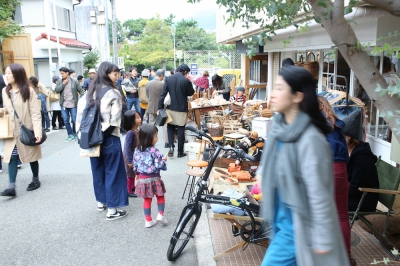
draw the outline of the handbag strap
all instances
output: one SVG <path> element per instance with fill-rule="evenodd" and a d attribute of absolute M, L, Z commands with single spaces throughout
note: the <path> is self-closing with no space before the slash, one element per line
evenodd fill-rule
<path fill-rule="evenodd" d="M 16 116 L 16 117 L 19 121 L 20 125 L 21 123 L 21 122 L 18 115 L 14 106 L 13 101 L 11 98 L 12 97 L 8 97 L 10 98 L 10 101 L 14 110 L 14 116 Z"/>

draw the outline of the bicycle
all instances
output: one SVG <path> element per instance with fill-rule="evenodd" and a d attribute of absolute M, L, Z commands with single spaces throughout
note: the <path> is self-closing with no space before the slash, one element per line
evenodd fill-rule
<path fill-rule="evenodd" d="M 266 227 L 258 221 L 256 221 L 254 215 L 259 213 L 259 206 L 250 202 L 245 198 L 239 199 L 208 194 L 207 182 L 215 161 L 221 151 L 232 151 L 236 153 L 239 159 L 246 159 L 252 161 L 256 159 L 240 149 L 230 148 L 226 148 L 214 142 L 212 138 L 203 132 L 196 129 L 191 126 L 186 126 L 186 129 L 196 133 L 195 137 L 199 139 L 207 138 L 214 147 L 215 151 L 202 177 L 197 183 L 197 191 L 193 191 L 191 198 L 188 203 L 184 208 L 181 214 L 177 225 L 171 238 L 166 258 L 170 261 L 175 261 L 184 249 L 193 235 L 202 212 L 202 203 L 206 203 L 221 204 L 238 208 L 244 210 L 248 213 L 250 220 L 242 225 L 240 232 L 236 232 L 235 236 L 240 235 L 247 245 L 243 247 L 243 251 L 247 247 L 249 243 L 257 244 L 267 240 L 270 228 L 265 229 Z"/>

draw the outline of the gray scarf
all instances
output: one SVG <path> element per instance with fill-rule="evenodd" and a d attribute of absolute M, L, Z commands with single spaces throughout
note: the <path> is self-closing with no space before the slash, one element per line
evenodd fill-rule
<path fill-rule="evenodd" d="M 272 223 L 275 213 L 275 208 L 274 204 L 275 198 L 275 190 L 277 190 L 282 201 L 288 205 L 290 209 L 297 213 L 301 219 L 309 220 L 309 213 L 307 196 L 305 186 L 301 177 L 301 158 L 298 158 L 297 142 L 302 134 L 311 123 L 311 119 L 307 114 L 300 112 L 297 116 L 292 124 L 287 124 L 282 113 L 274 115 L 272 126 L 261 160 L 262 168 L 260 172 L 262 177 L 262 184 L 263 200 L 261 212 L 262 211 L 263 218 Z M 278 145 L 279 141 L 284 142 L 278 152 Z"/>

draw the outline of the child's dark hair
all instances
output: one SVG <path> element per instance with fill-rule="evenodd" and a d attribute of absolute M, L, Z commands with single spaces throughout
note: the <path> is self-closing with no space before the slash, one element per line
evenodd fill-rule
<path fill-rule="evenodd" d="M 157 127 L 155 125 L 151 124 L 143 124 L 140 128 L 139 132 L 138 143 L 137 148 L 141 151 L 143 152 L 144 151 L 149 147 L 153 146 L 153 140 L 154 136 L 158 131 Z"/>
<path fill-rule="evenodd" d="M 124 113 L 123 125 L 123 129 L 125 129 L 127 131 L 131 130 L 136 121 L 136 110 L 129 110 Z"/>

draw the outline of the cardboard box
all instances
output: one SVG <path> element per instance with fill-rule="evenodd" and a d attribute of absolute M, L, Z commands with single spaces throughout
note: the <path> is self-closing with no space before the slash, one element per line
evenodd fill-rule
<path fill-rule="evenodd" d="M 197 154 L 199 150 L 200 144 L 202 143 L 198 142 L 189 142 L 184 144 L 184 152 L 189 152 Z"/>
<path fill-rule="evenodd" d="M 252 120 L 252 130 L 257 132 L 259 137 L 267 138 L 268 134 L 269 131 L 271 126 L 272 120 L 271 118 L 259 117 L 257 117 Z"/>

